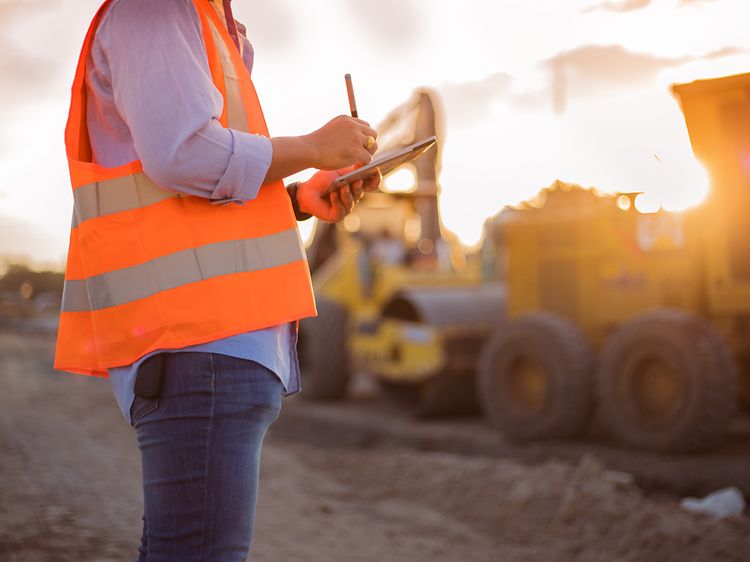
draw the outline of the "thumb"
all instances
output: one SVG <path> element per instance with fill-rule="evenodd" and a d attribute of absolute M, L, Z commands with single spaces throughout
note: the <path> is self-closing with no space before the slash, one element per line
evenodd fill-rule
<path fill-rule="evenodd" d="M 355 164 L 347 167 L 336 170 L 336 173 L 340 176 L 342 176 L 353 171 L 357 168 L 361 166 L 363 164 Z"/>

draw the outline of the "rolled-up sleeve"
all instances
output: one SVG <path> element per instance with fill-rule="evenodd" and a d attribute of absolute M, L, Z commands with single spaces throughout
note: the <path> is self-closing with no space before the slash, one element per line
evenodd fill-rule
<path fill-rule="evenodd" d="M 213 83 L 202 38 L 200 19 L 191 0 L 120 0 L 110 9 L 97 32 L 93 55 L 106 59 L 116 108 L 130 129 L 136 152 L 147 174 L 162 187 L 183 193 L 207 198 L 218 202 L 251 200 L 257 196 L 271 163 L 272 147 L 268 138 L 225 128 L 218 122 L 223 108 L 223 98 Z"/>
<path fill-rule="evenodd" d="M 268 138 L 258 135 L 245 134 L 229 129 L 233 139 L 232 153 L 224 173 L 212 193 L 211 199 L 217 201 L 237 201 L 250 200 L 255 198 L 263 182 L 271 163 L 272 155 L 272 145 Z"/>

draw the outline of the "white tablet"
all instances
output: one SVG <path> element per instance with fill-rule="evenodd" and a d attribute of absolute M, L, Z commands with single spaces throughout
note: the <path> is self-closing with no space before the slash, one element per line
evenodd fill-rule
<path fill-rule="evenodd" d="M 328 193 L 332 192 L 355 180 L 364 179 L 373 175 L 378 171 L 384 176 L 393 171 L 400 166 L 417 158 L 438 143 L 435 135 L 419 141 L 411 145 L 375 156 L 371 162 L 340 177 L 332 182 L 331 186 L 328 191 Z"/>

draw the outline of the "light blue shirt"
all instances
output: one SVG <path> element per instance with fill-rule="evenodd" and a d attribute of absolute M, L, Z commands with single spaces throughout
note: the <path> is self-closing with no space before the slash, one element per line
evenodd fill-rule
<path fill-rule="evenodd" d="M 284 386 L 286 395 L 298 392 L 300 388 L 300 379 L 296 348 L 297 333 L 294 323 L 282 326 L 255 331 L 207 343 L 175 350 L 162 350 L 146 355 L 130 366 L 109 369 L 110 380 L 116 400 L 124 417 L 130 424 L 130 410 L 134 397 L 134 385 L 139 365 L 150 356 L 163 351 L 176 352 L 210 352 L 255 361 L 277 374 Z"/>
<path fill-rule="evenodd" d="M 102 18 L 93 42 L 86 69 L 87 121 L 95 162 L 113 168 L 140 158 L 147 175 L 163 188 L 209 199 L 219 203 L 251 201 L 257 196 L 271 163 L 272 147 L 269 138 L 225 128 L 219 123 L 224 100 L 213 83 L 202 38 L 200 19 L 192 0 L 114 0 Z M 272 371 L 281 379 L 287 394 L 297 392 L 300 388 L 294 325 L 285 324 L 181 349 L 163 350 L 171 352 L 195 351 L 217 353 L 258 362 Z M 109 375 L 117 402 L 128 423 L 137 368 L 147 355 L 132 365 L 110 369 Z M 238 23 L 243 59 L 248 71 L 252 70 L 254 55 L 244 27 Z"/>

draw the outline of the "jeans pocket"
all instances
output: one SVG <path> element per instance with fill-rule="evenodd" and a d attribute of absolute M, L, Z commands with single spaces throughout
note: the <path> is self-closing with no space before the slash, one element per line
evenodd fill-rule
<path fill-rule="evenodd" d="M 150 413 L 154 411 L 158 408 L 159 402 L 158 398 L 151 399 L 135 396 L 132 405 L 131 403 L 130 413 L 131 425 L 134 429 L 137 423 Z"/>

